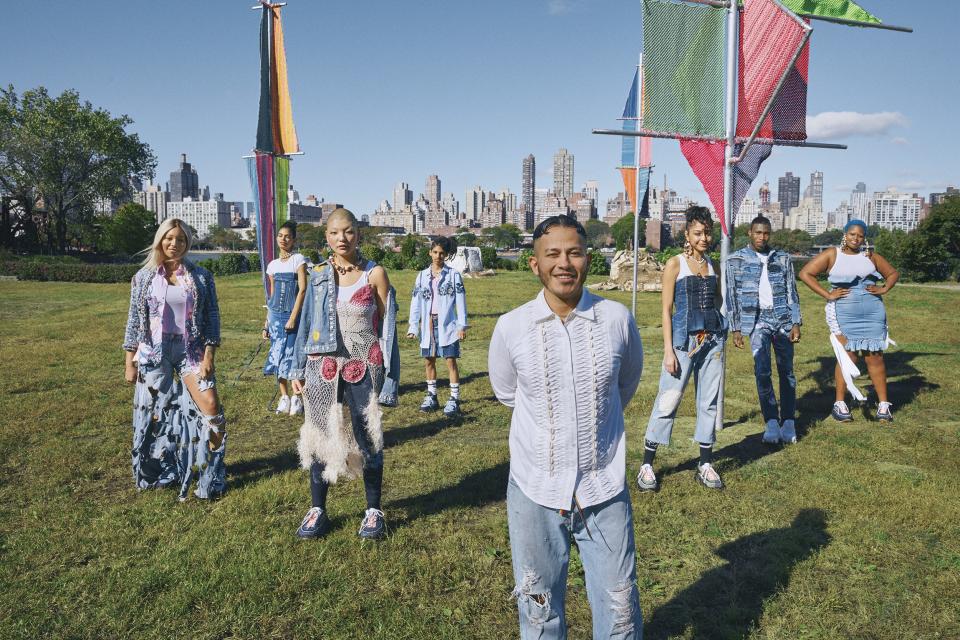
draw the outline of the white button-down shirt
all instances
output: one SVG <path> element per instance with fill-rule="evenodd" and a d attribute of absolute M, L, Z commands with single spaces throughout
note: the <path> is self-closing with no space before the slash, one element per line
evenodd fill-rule
<path fill-rule="evenodd" d="M 563 322 L 548 306 L 541 291 L 537 298 L 499 318 L 489 348 L 489 376 L 496 398 L 513 409 L 509 439 L 511 476 L 529 499 L 548 508 L 571 509 L 575 496 L 582 507 L 598 504 L 617 496 L 625 487 L 625 440 L 623 410 L 636 391 L 642 371 L 643 355 L 641 340 L 634 321 L 625 306 L 584 291 L 578 305 Z"/>

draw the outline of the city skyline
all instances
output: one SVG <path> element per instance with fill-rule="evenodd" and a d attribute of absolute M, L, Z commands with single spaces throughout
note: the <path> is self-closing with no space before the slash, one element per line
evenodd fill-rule
<path fill-rule="evenodd" d="M 427 175 L 441 175 L 444 192 L 462 194 L 476 184 L 523 193 L 516 161 L 531 153 L 540 159 L 536 184 L 551 185 L 550 159 L 561 146 L 576 156 L 577 190 L 586 179 L 598 181 L 601 204 L 621 190 L 616 172 L 618 139 L 591 135 L 590 129 L 615 126 L 639 52 L 640 5 L 582 1 L 511 3 L 496 1 L 479 6 L 400 5 L 376 2 L 373 11 L 352 5 L 320 5 L 293 1 L 283 10 L 294 118 L 305 154 L 293 160 L 290 180 L 303 191 L 345 204 L 360 214 L 371 213 L 400 180 L 420 186 Z M 162 5 L 136 1 L 91 20 L 88 7 L 38 3 L 27 11 L 9 12 L 4 41 L 10 51 L 31 52 L 0 59 L 0 78 L 20 91 L 43 84 L 53 93 L 74 87 L 85 101 L 134 119 L 132 130 L 153 147 L 159 159 L 156 183 L 175 169 L 184 152 L 201 171 L 202 182 L 231 200 L 250 200 L 250 189 L 240 156 L 249 153 L 255 134 L 258 82 L 257 15 L 244 4 L 192 6 L 190 20 Z M 756 198 L 757 185 L 790 171 L 801 176 L 824 171 L 823 209 L 833 210 L 861 180 L 879 192 L 889 186 L 926 196 L 960 181 L 960 163 L 950 151 L 960 142 L 960 133 L 946 121 L 942 107 L 960 97 L 951 66 L 957 48 L 948 26 L 960 18 L 958 3 L 897 3 L 890 0 L 872 0 L 870 8 L 889 22 L 914 26 L 915 34 L 895 34 L 816 23 L 812 46 L 808 127 L 813 138 L 847 143 L 849 151 L 775 149 L 749 194 Z M 654 141 L 654 178 L 703 203 L 708 200 L 673 141 Z M 440 95 L 425 94 L 414 79 L 426 68 L 443 83 Z M 60 47 L 34 47 L 29 24 L 39 22 Z M 169 66 L 172 59 L 191 59 L 190 72 L 176 89 L 156 89 L 185 77 Z M 470 42 L 495 28 L 504 44 L 481 49 Z M 421 28 L 431 24 L 430 38 L 409 38 L 397 49 L 395 35 Z M 142 31 L 129 29 L 131 22 L 149 25 L 150 47 L 143 46 Z M 337 25 L 317 39 L 315 24 Z M 520 63 L 526 80 L 512 82 Z"/>

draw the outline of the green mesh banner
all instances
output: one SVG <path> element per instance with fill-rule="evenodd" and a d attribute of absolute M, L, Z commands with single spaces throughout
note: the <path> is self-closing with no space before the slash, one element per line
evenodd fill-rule
<path fill-rule="evenodd" d="M 848 0 L 779 0 L 783 5 L 795 13 L 802 14 L 808 14 L 839 18 L 868 23 L 881 23 L 880 19 L 874 16 L 855 3 Z"/>
<path fill-rule="evenodd" d="M 643 16 L 644 45 L 643 49 L 646 99 L 643 120 L 645 129 L 665 132 L 725 137 L 724 110 L 725 21 L 726 14 L 724 10 L 701 5 L 686 5 L 656 0 L 645 0 Z"/>

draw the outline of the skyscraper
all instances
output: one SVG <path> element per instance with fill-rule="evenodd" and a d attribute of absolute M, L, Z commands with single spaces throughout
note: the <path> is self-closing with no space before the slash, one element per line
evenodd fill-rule
<path fill-rule="evenodd" d="M 526 220 L 525 227 L 531 229 L 535 214 L 536 169 L 536 164 L 534 156 L 530 154 L 522 161 L 522 174 L 521 205 L 525 212 Z"/>
<path fill-rule="evenodd" d="M 861 220 L 866 221 L 868 214 L 868 200 L 866 184 L 862 182 L 858 182 L 851 194 L 850 203 L 852 217 Z"/>
<path fill-rule="evenodd" d="M 186 154 L 181 154 L 181 162 L 178 170 L 170 173 L 169 188 L 170 202 L 179 202 L 184 200 L 184 198 L 189 197 L 195 200 L 199 200 L 200 193 L 198 176 L 196 171 L 187 160 Z"/>
<path fill-rule="evenodd" d="M 760 207 L 763 208 L 769 207 L 771 199 L 771 194 L 769 186 L 769 182 L 765 181 L 759 190 Z"/>
<path fill-rule="evenodd" d="M 478 221 L 486 203 L 486 193 L 482 187 L 478 185 L 472 189 L 467 190 L 465 194 L 465 215 L 468 223 Z"/>
<path fill-rule="evenodd" d="M 431 204 L 439 204 L 441 199 L 441 182 L 438 176 L 435 174 L 427 177 L 424 195 L 425 199 Z"/>
<path fill-rule="evenodd" d="M 820 171 L 815 171 L 811 173 L 810 182 L 804 192 L 804 197 L 808 197 L 812 199 L 813 204 L 822 210 L 823 198 L 823 173 Z"/>
<path fill-rule="evenodd" d="M 780 208 L 784 215 L 788 215 L 791 209 L 795 207 L 799 204 L 800 196 L 800 180 L 799 176 L 793 176 L 792 172 L 787 172 L 785 176 L 778 178 L 778 197 L 777 199 L 780 204 Z"/>
<path fill-rule="evenodd" d="M 400 182 L 395 188 L 393 192 L 393 212 L 398 213 L 403 212 L 407 205 L 412 205 L 413 201 L 413 194 L 409 187 L 408 183 Z"/>
<path fill-rule="evenodd" d="M 554 156 L 553 163 L 553 191 L 556 196 L 563 198 L 568 198 L 573 194 L 574 174 L 574 156 L 568 152 L 565 148 L 561 148 Z"/>

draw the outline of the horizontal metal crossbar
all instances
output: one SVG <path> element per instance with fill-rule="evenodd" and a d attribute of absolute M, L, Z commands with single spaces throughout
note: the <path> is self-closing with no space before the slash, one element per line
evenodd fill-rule
<path fill-rule="evenodd" d="M 651 131 L 647 130 L 627 131 L 612 129 L 593 129 L 591 133 L 601 135 L 610 135 L 636 137 L 645 137 L 665 139 L 689 139 L 725 142 L 725 139 L 711 136 L 686 135 L 675 133 Z M 805 147 L 831 149 L 847 149 L 847 145 L 831 143 L 810 142 L 798 140 L 757 138 L 753 142 L 763 144 L 771 144 L 777 146 Z M 738 143 L 748 142 L 749 137 L 736 137 Z"/>

